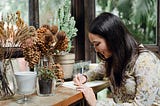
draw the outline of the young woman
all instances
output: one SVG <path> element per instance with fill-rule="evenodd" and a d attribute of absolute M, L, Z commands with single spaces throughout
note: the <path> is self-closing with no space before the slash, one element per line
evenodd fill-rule
<path fill-rule="evenodd" d="M 160 106 L 160 61 L 156 55 L 150 51 L 144 48 L 142 44 L 138 44 L 135 39 L 131 35 L 131 34 L 120 19 L 116 16 L 110 13 L 105 12 L 96 17 L 91 24 L 89 30 L 89 40 L 94 46 L 98 56 L 102 61 L 99 65 L 99 67 L 94 70 L 91 70 L 86 73 L 82 75 L 78 74 L 74 79 L 74 83 L 78 85 L 77 89 L 82 91 L 89 105 L 94 106 L 132 106 Z M 92 89 L 81 84 L 87 81 L 95 80 L 97 78 L 104 77 L 104 75 L 108 77 L 110 81 L 110 86 L 113 96 L 113 101 L 106 99 L 106 101 L 102 101 L 96 100 L 94 93 Z"/>

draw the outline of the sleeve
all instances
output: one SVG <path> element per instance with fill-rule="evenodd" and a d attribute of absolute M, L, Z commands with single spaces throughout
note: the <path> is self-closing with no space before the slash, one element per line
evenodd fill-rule
<path fill-rule="evenodd" d="M 136 104 L 142 106 L 140 105 L 145 106 L 151 106 L 154 102 L 160 86 L 159 87 L 160 81 L 159 83 L 160 79 L 159 81 L 160 75 L 158 74 L 157 74 L 159 69 L 158 68 L 160 64 L 160 63 L 159 59 L 154 56 L 153 54 L 149 53 L 142 53 L 144 54 L 140 56 L 137 61 L 135 65 L 135 74 L 137 86 L 136 92 L 136 96 L 135 100 Z"/>
<path fill-rule="evenodd" d="M 90 70 L 83 74 L 87 77 L 87 81 L 92 81 L 98 79 L 104 79 L 102 78 L 106 75 L 106 71 L 105 64 L 104 62 L 100 62 L 97 67 L 93 70 Z"/>
<path fill-rule="evenodd" d="M 131 103 L 116 103 L 112 100 L 108 100 L 108 99 L 101 101 L 103 100 L 97 100 L 97 102 L 96 106 L 151 106 L 155 104 L 155 99 L 157 95 L 159 87 L 160 82 L 159 81 L 160 75 L 158 74 L 157 74 L 160 70 L 158 67 L 160 66 L 160 62 L 159 59 L 156 59 L 151 56 L 153 55 L 148 55 L 147 53 L 143 55 L 142 55 L 138 58 L 134 67 L 135 71 L 135 76 L 137 85 L 136 90 L 136 96 L 133 102 Z M 154 106 L 158 106 L 160 105 L 156 105 Z"/>

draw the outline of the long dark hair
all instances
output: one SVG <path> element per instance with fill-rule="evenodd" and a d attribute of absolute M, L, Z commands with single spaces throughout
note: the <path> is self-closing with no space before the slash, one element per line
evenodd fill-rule
<path fill-rule="evenodd" d="M 131 35 L 131 34 L 120 19 L 117 16 L 110 13 L 109 13 L 106 12 L 102 13 L 94 19 L 90 25 L 89 30 L 90 33 L 101 36 L 102 37 L 105 39 L 107 44 L 110 51 L 112 51 L 112 56 L 104 61 L 108 62 L 108 66 L 106 71 L 108 76 L 116 87 L 120 87 L 122 83 L 126 65 L 130 62 L 132 56 L 134 55 L 137 50 L 138 45 L 136 41 Z M 104 60 L 103 54 L 97 53 L 99 57 L 100 58 Z"/>

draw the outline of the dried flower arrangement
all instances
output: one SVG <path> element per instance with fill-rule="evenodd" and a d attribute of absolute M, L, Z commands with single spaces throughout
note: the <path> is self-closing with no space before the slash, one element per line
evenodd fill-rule
<path fill-rule="evenodd" d="M 58 63 L 54 63 L 53 56 L 53 54 L 55 54 L 57 50 L 60 51 L 64 51 L 67 49 L 68 45 L 68 39 L 65 32 L 63 31 L 58 31 L 58 27 L 54 25 L 52 26 L 46 25 L 44 25 L 42 26 L 36 30 L 36 32 L 35 36 L 30 37 L 26 39 L 25 40 L 21 46 L 23 49 L 23 53 L 25 57 L 25 60 L 29 62 L 29 67 L 34 68 L 36 64 L 40 65 L 37 67 L 42 67 L 38 73 L 39 76 L 43 77 L 43 75 L 48 73 L 48 75 L 44 75 L 48 77 L 53 77 L 53 74 L 51 74 L 53 70 L 56 71 L 55 68 L 55 67 L 59 68 L 57 72 L 62 75 L 57 76 L 58 79 L 63 79 L 63 71 L 61 67 Z M 47 62 L 45 65 L 44 63 L 47 61 Z"/>
<path fill-rule="evenodd" d="M 25 36 L 25 35 L 30 36 L 34 35 L 35 29 L 34 27 L 25 25 L 23 20 L 22 20 L 20 16 L 20 12 L 18 10 L 15 14 L 11 13 L 12 14 L 7 14 L 7 16 L 3 16 L 1 17 L 0 26 L 0 60 L 0 100 L 3 99 L 7 99 L 13 96 L 14 94 L 14 83 L 15 85 L 14 79 L 10 79 L 14 81 L 11 84 L 10 86 L 9 76 L 8 78 L 8 73 L 11 74 L 8 70 L 10 68 L 12 71 L 12 75 L 14 72 L 12 64 L 11 57 L 14 52 L 13 47 L 19 47 L 21 44 L 21 40 L 23 40 L 22 35 Z M 22 33 L 21 30 L 24 28 L 26 28 L 25 32 Z"/>
<path fill-rule="evenodd" d="M 49 68 L 46 70 L 52 70 L 51 73 L 53 72 L 53 74 L 49 75 L 47 71 L 43 71 L 44 73 L 39 72 L 39 75 L 47 75 L 47 77 L 55 77 L 56 76 L 58 79 L 63 79 L 64 74 L 62 69 L 60 65 L 59 64 L 55 64 L 52 58 L 53 54 L 58 50 L 59 51 L 65 51 L 65 50 L 68 46 L 68 39 L 65 32 L 63 31 L 58 31 L 58 27 L 53 25 L 54 26 L 44 25 L 36 30 L 35 27 L 26 25 L 23 20 L 20 16 L 20 11 L 17 11 L 16 14 L 8 14 L 7 17 L 2 16 L 2 18 L 0 22 L 0 69 L 0 100 L 2 99 L 6 99 L 14 95 L 14 93 L 11 89 L 9 85 L 9 82 L 6 74 L 8 69 L 8 65 L 10 62 L 12 71 L 14 71 L 12 66 L 11 57 L 14 52 L 13 47 L 21 47 L 26 61 L 29 63 L 29 68 L 34 68 L 41 60 L 45 55 L 49 61 L 48 62 L 48 67 L 44 66 L 44 68 Z"/>

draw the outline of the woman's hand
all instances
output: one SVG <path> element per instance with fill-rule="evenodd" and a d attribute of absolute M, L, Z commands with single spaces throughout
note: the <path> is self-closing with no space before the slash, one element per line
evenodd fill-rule
<path fill-rule="evenodd" d="M 90 88 L 84 85 L 80 86 L 78 86 L 77 89 L 78 90 L 82 92 L 83 92 L 84 95 L 86 100 L 90 106 L 96 106 L 96 101 L 97 101 L 94 93 L 92 88 Z"/>
<path fill-rule="evenodd" d="M 80 74 L 76 74 L 78 75 L 75 75 L 74 79 L 73 77 L 74 84 L 79 86 L 86 82 L 87 80 L 87 79 L 84 75 Z"/>

